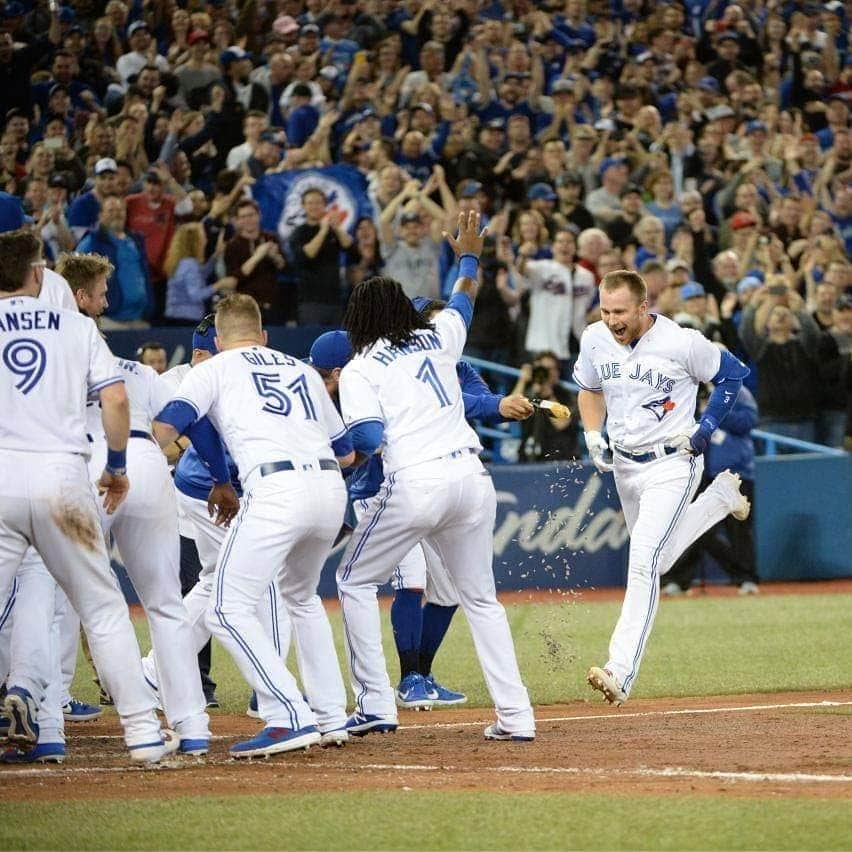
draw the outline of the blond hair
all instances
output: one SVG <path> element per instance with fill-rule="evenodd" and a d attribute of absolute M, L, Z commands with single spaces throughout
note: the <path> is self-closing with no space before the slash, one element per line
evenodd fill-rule
<path fill-rule="evenodd" d="M 66 279 L 73 294 L 80 290 L 90 294 L 95 282 L 102 276 L 109 278 L 115 270 L 112 264 L 106 257 L 99 254 L 74 252 L 60 254 L 56 264 L 55 271 Z"/>
<path fill-rule="evenodd" d="M 262 336 L 262 321 L 260 309 L 255 299 L 247 294 L 234 293 L 219 302 L 215 309 L 215 324 L 217 335 L 222 341 L 248 339 Z"/>
<path fill-rule="evenodd" d="M 202 223 L 196 222 L 190 222 L 179 226 L 174 233 L 164 264 L 164 270 L 169 277 L 173 276 L 179 263 L 183 258 L 192 257 L 201 264 L 204 259 L 204 244 L 205 234 Z"/>
<path fill-rule="evenodd" d="M 606 274 L 603 278 L 600 284 L 600 289 L 610 292 L 626 287 L 636 299 L 637 303 L 641 303 L 647 299 L 647 287 L 645 282 L 641 275 L 634 271 L 624 269 L 620 270 L 615 270 Z"/>

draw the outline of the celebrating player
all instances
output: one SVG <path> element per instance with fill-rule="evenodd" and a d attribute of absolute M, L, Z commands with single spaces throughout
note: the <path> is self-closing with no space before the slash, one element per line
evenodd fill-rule
<path fill-rule="evenodd" d="M 505 612 L 497 600 L 492 568 L 492 538 L 497 499 L 491 480 L 477 456 L 481 448 L 474 432 L 466 422 L 456 366 L 462 352 L 477 290 L 477 269 L 484 238 L 478 213 L 460 214 L 458 237 L 447 239 L 460 259 L 460 275 L 446 309 L 430 322 L 417 313 L 396 280 L 380 277 L 369 279 L 355 288 L 343 321 L 355 354 L 340 376 L 340 404 L 357 450 L 370 457 L 382 443 L 385 478 L 378 497 L 359 521 L 338 568 L 337 578 L 356 707 L 346 726 L 352 734 L 395 730 L 399 722 L 381 643 L 377 586 L 387 580 L 404 555 L 421 539 L 434 547 L 451 577 L 471 629 L 477 653 L 497 712 L 497 721 L 484 730 L 487 739 L 532 740 L 535 735 L 534 713 L 518 670 L 513 643 Z"/>
<path fill-rule="evenodd" d="M 76 312 L 48 307 L 37 300 L 42 282 L 41 243 L 30 233 L 14 232 L 0 236 L 0 295 L 3 311 L 0 321 L 0 360 L 7 375 L 0 385 L 0 399 L 5 416 L 0 421 L 0 521 L 0 590 L 7 591 L 28 546 L 34 546 L 82 619 L 95 661 L 115 699 L 132 760 L 155 763 L 177 746 L 177 740 L 165 741 L 154 711 L 154 700 L 144 682 L 137 641 L 124 600 L 112 574 L 85 463 L 90 451 L 85 432 L 85 400 L 90 393 L 99 395 L 108 450 L 106 468 L 97 483 L 107 514 L 115 513 L 128 492 L 125 457 L 130 415 L 123 380 L 93 322 Z M 22 746 L 34 745 L 38 739 L 38 704 L 46 686 L 12 669 L 4 709 L 10 720 L 9 740 Z"/>
<path fill-rule="evenodd" d="M 631 535 L 627 587 L 621 614 L 612 636 L 606 666 L 590 668 L 587 681 L 611 703 L 623 704 L 632 689 L 658 606 L 660 578 L 689 545 L 729 513 L 740 519 L 747 517 L 751 506 L 739 490 L 740 478 L 726 470 L 692 503 L 701 478 L 704 452 L 714 432 L 733 405 L 748 369 L 729 352 L 722 352 L 698 331 L 682 328 L 664 316 L 649 313 L 646 284 L 639 274 L 622 269 L 607 274 L 600 284 L 601 320 L 589 326 L 584 333 L 573 378 L 581 388 L 578 399 L 588 451 L 599 472 L 613 471 L 626 522 Z M 696 396 L 700 382 L 711 382 L 716 386 L 699 424 L 695 423 Z M 610 442 L 601 434 L 605 419 Z M 612 449 L 612 463 L 604 457 Z"/>
<path fill-rule="evenodd" d="M 216 313 L 217 344 L 221 354 L 193 368 L 182 382 L 176 398 L 159 414 L 155 428 L 161 445 L 167 445 L 207 412 L 232 454 L 239 470 L 244 493 L 242 508 L 220 552 L 207 619 L 212 631 L 222 641 L 257 694 L 260 713 L 267 725 L 254 737 L 231 748 L 234 757 L 260 756 L 306 747 L 322 740 L 316 719 L 256 614 L 257 606 L 276 576 L 283 594 L 302 601 L 315 596 L 322 566 L 342 523 L 347 498 L 339 464 L 350 465 L 355 458 L 346 431 L 317 374 L 297 360 L 267 347 L 259 309 L 252 297 L 237 294 L 221 302 Z M 224 500 L 237 505 L 220 444 L 192 443 L 212 468 Z M 332 632 L 328 623 L 324 637 L 315 634 L 316 652 L 335 660 Z"/>

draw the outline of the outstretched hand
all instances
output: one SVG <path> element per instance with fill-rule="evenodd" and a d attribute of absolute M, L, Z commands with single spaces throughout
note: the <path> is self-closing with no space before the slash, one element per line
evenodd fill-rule
<path fill-rule="evenodd" d="M 480 229 L 481 215 L 474 210 L 467 213 L 461 212 L 458 217 L 458 229 L 455 237 L 445 231 L 443 235 L 453 250 L 457 257 L 463 254 L 470 254 L 478 258 L 482 252 L 487 231 L 487 227 Z"/>

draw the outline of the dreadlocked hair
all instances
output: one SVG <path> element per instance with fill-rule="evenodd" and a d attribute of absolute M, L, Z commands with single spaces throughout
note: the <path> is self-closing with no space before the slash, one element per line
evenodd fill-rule
<path fill-rule="evenodd" d="M 354 352 L 360 352 L 382 339 L 386 339 L 394 346 L 401 347 L 411 342 L 416 330 L 434 328 L 414 307 L 395 279 L 383 276 L 373 276 L 354 287 L 342 321 L 342 326 L 347 332 Z"/>

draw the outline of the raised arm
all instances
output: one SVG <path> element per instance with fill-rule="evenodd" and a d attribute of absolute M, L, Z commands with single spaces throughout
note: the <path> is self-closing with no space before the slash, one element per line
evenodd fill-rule
<path fill-rule="evenodd" d="M 453 295 L 460 293 L 466 294 L 470 300 L 471 304 L 475 301 L 479 287 L 478 275 L 479 265 L 479 259 L 483 249 L 487 228 L 480 229 L 481 215 L 473 210 L 468 213 L 460 213 L 458 217 L 458 224 L 457 233 L 455 237 L 445 231 L 443 235 L 459 261 L 459 276 L 453 288 Z"/>

